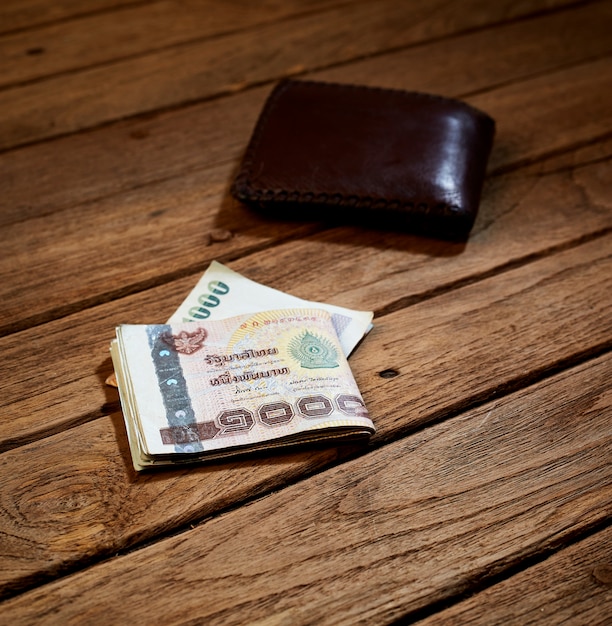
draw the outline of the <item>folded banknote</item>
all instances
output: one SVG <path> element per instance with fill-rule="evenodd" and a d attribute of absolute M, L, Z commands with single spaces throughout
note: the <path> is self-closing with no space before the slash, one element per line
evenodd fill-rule
<path fill-rule="evenodd" d="M 213 261 L 189 294 L 168 320 L 168 324 L 188 322 L 210 321 L 243 314 L 263 311 L 268 309 L 310 307 L 321 308 L 329 312 L 344 354 L 348 357 L 359 342 L 371 329 L 373 316 L 373 312 L 352 310 L 334 305 L 304 300 L 253 281 L 236 272 L 216 261 Z M 108 385 L 116 387 L 117 381 L 114 373 L 105 380 Z"/>
<path fill-rule="evenodd" d="M 117 340 L 112 343 L 111 349 L 134 466 L 138 471 L 148 467 L 222 458 L 239 453 L 264 450 L 279 446 L 329 439 L 349 439 L 367 437 L 374 432 L 374 427 L 352 374 L 329 312 L 318 308 L 291 308 L 249 313 L 223 319 L 159 325 L 122 325 L 117 328 Z"/>
<path fill-rule="evenodd" d="M 168 323 L 193 322 L 217 319 L 272 309 L 310 307 L 320 308 L 329 312 L 344 353 L 347 357 L 363 337 L 372 327 L 373 312 L 353 310 L 334 305 L 304 300 L 251 280 L 214 260 L 190 293 L 168 321 Z"/>

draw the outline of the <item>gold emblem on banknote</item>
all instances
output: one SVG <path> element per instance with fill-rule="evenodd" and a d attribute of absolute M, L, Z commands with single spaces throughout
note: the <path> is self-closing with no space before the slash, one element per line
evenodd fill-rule
<path fill-rule="evenodd" d="M 334 368 L 339 366 L 338 361 L 338 353 L 334 346 L 327 338 L 317 336 L 305 330 L 302 334 L 292 339 L 289 344 L 289 351 L 292 357 L 300 363 L 301 367 L 309 369 L 328 368 Z"/>

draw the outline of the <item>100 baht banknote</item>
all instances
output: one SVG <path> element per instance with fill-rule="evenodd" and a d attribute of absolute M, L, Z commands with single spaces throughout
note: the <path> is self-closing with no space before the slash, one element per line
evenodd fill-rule
<path fill-rule="evenodd" d="M 124 325 L 117 328 L 117 340 L 111 348 L 134 465 L 139 470 L 151 466 L 226 457 L 231 454 L 323 439 L 367 437 L 375 431 L 339 341 L 329 313 L 322 309 L 302 308 L 265 311 L 205 322 L 158 325 Z"/>

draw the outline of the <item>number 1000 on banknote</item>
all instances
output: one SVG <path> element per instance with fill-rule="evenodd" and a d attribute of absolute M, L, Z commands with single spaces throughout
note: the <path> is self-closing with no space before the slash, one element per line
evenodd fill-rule
<path fill-rule="evenodd" d="M 349 439 L 372 435 L 374 428 L 339 341 L 329 312 L 315 307 L 257 312 L 211 321 L 157 325 L 122 325 L 117 328 L 117 339 L 111 349 L 134 466 L 139 470 L 154 466 L 221 458 L 243 452 L 261 450 L 285 445 L 329 439 Z"/>

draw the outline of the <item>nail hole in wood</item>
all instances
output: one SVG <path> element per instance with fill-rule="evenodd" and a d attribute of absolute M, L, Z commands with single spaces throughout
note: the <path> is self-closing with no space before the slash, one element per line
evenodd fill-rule
<path fill-rule="evenodd" d="M 387 369 L 380 372 L 379 371 L 379 376 L 383 378 L 391 378 L 395 377 L 399 375 L 399 371 L 392 369 Z"/>

